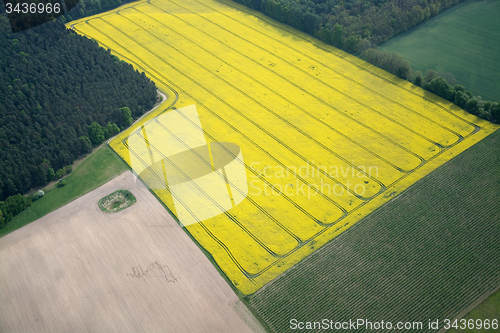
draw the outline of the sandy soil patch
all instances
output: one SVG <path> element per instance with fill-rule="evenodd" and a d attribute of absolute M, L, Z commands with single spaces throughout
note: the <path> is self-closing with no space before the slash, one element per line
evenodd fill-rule
<path fill-rule="evenodd" d="M 263 332 L 260 326 L 206 257 L 161 205 L 140 182 L 135 182 L 132 174 L 127 171 L 108 183 L 50 214 L 0 239 L 0 332 Z M 128 189 L 137 198 L 137 202 L 125 210 L 108 215 L 99 209 L 97 200 L 119 189 Z"/>

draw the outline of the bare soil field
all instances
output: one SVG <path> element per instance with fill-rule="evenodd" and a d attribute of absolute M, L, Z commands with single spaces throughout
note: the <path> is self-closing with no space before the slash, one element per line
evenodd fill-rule
<path fill-rule="evenodd" d="M 127 171 L 101 187 L 36 221 L 0 239 L 0 332 L 262 332 L 263 330 L 209 260 L 148 190 Z M 99 209 L 97 200 L 119 189 L 128 189 L 138 200 L 133 206 L 114 214 L 106 214 Z"/>

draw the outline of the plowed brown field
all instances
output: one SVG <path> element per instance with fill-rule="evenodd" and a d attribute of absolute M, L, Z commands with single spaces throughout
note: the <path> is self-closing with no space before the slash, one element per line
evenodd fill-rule
<path fill-rule="evenodd" d="M 125 172 L 110 182 L 50 214 L 0 239 L 0 332 L 262 332 L 261 328 L 207 258 L 162 206 L 139 181 L 135 182 L 132 173 Z M 135 195 L 138 202 L 125 210 L 112 214 L 102 213 L 97 204 L 97 200 L 119 189 L 127 189 Z"/>

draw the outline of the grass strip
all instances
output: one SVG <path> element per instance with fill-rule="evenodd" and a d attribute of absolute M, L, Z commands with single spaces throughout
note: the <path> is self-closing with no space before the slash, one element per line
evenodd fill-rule
<path fill-rule="evenodd" d="M 112 179 L 117 175 L 130 168 L 109 146 L 104 145 L 80 164 L 78 168 L 65 178 L 67 185 L 59 188 L 55 187 L 47 191 L 43 197 L 36 201 L 28 208 L 16 216 L 5 226 L 0 231 L 0 237 L 20 228 L 27 224 L 32 222 L 61 207 L 81 196 L 97 188 Z"/>

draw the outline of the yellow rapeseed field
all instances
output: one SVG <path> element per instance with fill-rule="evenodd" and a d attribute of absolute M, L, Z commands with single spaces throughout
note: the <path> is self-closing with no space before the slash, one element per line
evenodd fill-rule
<path fill-rule="evenodd" d="M 199 223 L 184 224 L 193 237 L 207 250 L 234 285 L 244 294 L 250 294 L 280 274 L 445 162 L 493 132 L 498 127 L 473 116 L 446 101 L 359 59 L 229 1 L 201 0 L 148 0 L 125 5 L 114 11 L 69 23 L 78 32 L 93 38 L 121 58 L 147 74 L 168 97 L 166 107 L 153 112 L 113 140 L 109 145 L 130 165 L 154 165 L 147 176 L 164 186 L 151 189 L 182 222 L 182 213 Z M 187 180 L 183 190 L 198 194 L 189 197 L 171 189 L 182 186 L 166 180 L 170 155 L 181 154 L 183 149 L 198 147 L 188 163 L 185 158 L 181 169 L 174 163 L 170 168 Z M 216 167 L 213 147 L 218 143 L 231 143 L 240 147 L 241 154 L 230 167 Z M 189 209 L 209 199 L 218 212 Z M 214 190 L 198 179 L 212 171 Z M 241 171 L 247 187 L 234 175 Z M 141 153 L 133 148 L 141 144 L 145 147 Z M 196 139 L 185 138 L 198 131 Z M 203 213 L 216 216 L 202 218 Z"/>

